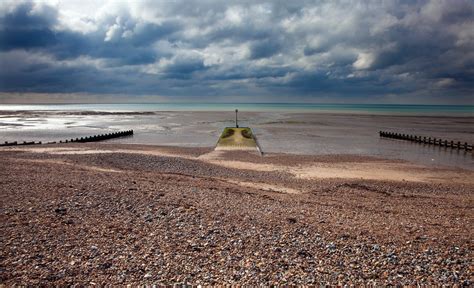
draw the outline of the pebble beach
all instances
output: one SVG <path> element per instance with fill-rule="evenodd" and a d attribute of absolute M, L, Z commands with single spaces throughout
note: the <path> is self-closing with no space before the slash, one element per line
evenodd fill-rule
<path fill-rule="evenodd" d="M 455 168 L 430 168 L 405 162 L 372 157 L 343 155 L 310 156 L 269 153 L 261 157 L 251 152 L 214 151 L 210 148 L 187 148 L 114 144 L 70 144 L 66 145 L 44 145 L 40 148 L 2 148 L 0 152 L 1 232 L 0 283 L 7 286 L 20 285 L 40 286 L 157 284 L 162 285 L 186 284 L 201 285 L 235 284 L 254 285 L 318 285 L 322 284 L 343 285 L 448 285 L 471 286 L 473 282 L 472 242 L 474 171 Z"/>

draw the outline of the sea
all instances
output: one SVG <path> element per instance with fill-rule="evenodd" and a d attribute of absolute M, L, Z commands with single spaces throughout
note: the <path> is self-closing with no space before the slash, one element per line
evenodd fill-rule
<path fill-rule="evenodd" d="M 101 143 L 114 143 L 198 147 L 213 147 L 224 127 L 235 125 L 235 112 L 237 108 L 239 125 L 251 127 L 264 152 L 318 155 L 337 154 L 351 154 L 403 160 L 431 167 L 455 167 L 474 170 L 474 153 L 462 150 L 450 149 L 429 145 L 422 145 L 404 141 L 380 138 L 377 132 L 387 131 L 470 143 L 474 144 L 474 105 L 405 105 L 359 104 L 311 104 L 277 103 L 143 103 L 139 104 L 62 104 L 32 105 L 0 104 L 0 143 L 16 141 L 40 141 L 44 142 L 57 141 L 112 132 L 133 129 L 134 136 L 110 140 Z"/>
<path fill-rule="evenodd" d="M 109 112 L 132 111 L 231 111 L 238 109 L 249 112 L 266 112 L 270 111 L 281 112 L 316 112 L 369 114 L 412 115 L 418 116 L 422 115 L 427 116 L 461 116 L 474 117 L 474 105 L 415 105 L 393 104 L 323 104 L 301 103 L 141 103 L 139 104 L 38 104 L 32 105 L 4 104 L 0 104 L 0 111 L 76 111 L 105 111 Z"/>

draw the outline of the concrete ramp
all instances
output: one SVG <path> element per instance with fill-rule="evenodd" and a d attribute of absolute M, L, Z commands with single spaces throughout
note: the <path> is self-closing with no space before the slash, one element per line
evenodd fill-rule
<path fill-rule="evenodd" d="M 225 127 L 216 145 L 215 150 L 231 150 L 252 151 L 256 151 L 262 154 L 262 152 L 259 146 L 255 136 L 252 131 L 250 127 Z"/>

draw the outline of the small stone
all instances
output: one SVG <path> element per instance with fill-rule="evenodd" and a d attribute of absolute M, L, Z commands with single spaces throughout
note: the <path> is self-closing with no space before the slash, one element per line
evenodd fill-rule
<path fill-rule="evenodd" d="M 291 218 L 287 218 L 287 221 L 291 224 L 293 224 L 297 222 L 297 219 L 295 218 L 289 217 Z"/>
<path fill-rule="evenodd" d="M 312 254 L 305 250 L 301 250 L 297 252 L 298 256 L 306 258 L 307 257 L 312 257 Z"/>
<path fill-rule="evenodd" d="M 69 225 L 75 224 L 73 223 L 75 222 L 71 219 L 69 219 L 65 221 L 64 224 Z"/>
<path fill-rule="evenodd" d="M 106 262 L 101 264 L 100 263 L 99 268 L 104 270 L 109 268 L 112 267 L 112 263 L 108 262 Z"/>
<path fill-rule="evenodd" d="M 329 250 L 335 250 L 336 249 L 336 245 L 332 242 L 330 242 L 327 246 L 326 244 L 326 248 Z"/>
<path fill-rule="evenodd" d="M 60 208 L 56 208 L 54 211 L 59 215 L 65 215 L 67 213 L 67 209 L 62 207 L 58 207 Z"/>

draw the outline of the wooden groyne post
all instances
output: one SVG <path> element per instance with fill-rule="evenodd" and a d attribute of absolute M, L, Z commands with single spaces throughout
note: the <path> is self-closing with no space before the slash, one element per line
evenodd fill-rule
<path fill-rule="evenodd" d="M 116 138 L 128 136 L 132 136 L 135 132 L 132 130 L 125 130 L 127 131 L 122 131 L 103 134 L 84 137 L 79 138 L 62 140 L 57 143 L 72 143 L 76 142 L 81 143 L 92 142 L 96 142 Z M 0 144 L 0 146 L 4 146 L 27 145 L 38 145 L 43 144 L 41 141 L 37 142 L 33 141 L 29 142 L 25 141 L 21 143 L 16 142 L 18 141 L 11 142 L 5 141 L 4 143 Z M 58 142 L 55 141 L 46 143 L 47 144 L 55 144 Z"/>
<path fill-rule="evenodd" d="M 379 136 L 385 138 L 389 138 L 419 143 L 423 144 L 432 145 L 453 149 L 469 151 L 473 151 L 473 144 L 469 144 L 466 142 L 462 143 L 459 141 L 455 142 L 452 140 L 449 141 L 440 139 L 423 136 L 411 135 L 392 132 L 386 131 L 379 131 Z"/>

